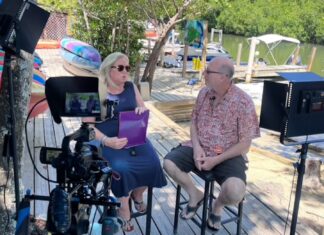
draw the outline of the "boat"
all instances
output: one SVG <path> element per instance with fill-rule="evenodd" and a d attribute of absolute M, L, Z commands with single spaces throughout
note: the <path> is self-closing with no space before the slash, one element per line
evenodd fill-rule
<path fill-rule="evenodd" d="M 283 36 L 278 34 L 266 34 L 256 37 L 252 37 L 247 39 L 249 44 L 251 44 L 252 40 L 256 40 L 256 44 L 258 44 L 262 43 L 266 46 L 267 50 L 265 54 L 260 55 L 262 54 L 257 55 L 259 52 L 255 55 L 257 56 L 268 64 L 280 65 L 281 64 L 293 64 L 292 59 L 295 55 L 299 53 L 299 50 L 300 42 L 298 39 L 290 37 Z M 283 43 L 287 43 L 287 47 L 289 43 L 289 46 L 292 48 L 291 51 L 284 60 L 280 63 L 276 57 L 275 54 L 275 50 L 279 48 Z M 296 64 L 301 62 L 302 61 L 297 61 L 297 57 L 294 64 Z"/>
<path fill-rule="evenodd" d="M 60 54 L 63 59 L 64 63 L 64 68 L 69 72 L 75 75 L 80 76 L 84 76 L 82 71 L 97 74 L 99 68 L 101 64 L 101 57 L 98 51 L 92 46 L 86 43 L 76 39 L 72 38 L 63 38 L 60 43 L 61 48 L 60 49 Z"/>
<path fill-rule="evenodd" d="M 63 66 L 65 70 L 72 74 L 77 76 L 94 77 L 98 77 L 98 70 L 89 70 L 81 68 L 78 67 L 72 64 L 67 62 L 68 61 L 63 61 Z"/>
<path fill-rule="evenodd" d="M 206 55 L 206 60 L 209 61 L 216 57 L 225 57 L 231 59 L 232 59 L 232 56 L 230 54 L 224 47 L 217 43 L 208 43 L 206 49 L 207 54 Z M 189 46 L 188 48 L 188 52 L 187 59 L 189 61 L 193 60 L 195 58 L 202 58 L 202 48 L 197 48 Z M 181 48 L 177 53 L 177 60 L 179 61 L 183 61 L 184 57 L 184 48 Z"/>

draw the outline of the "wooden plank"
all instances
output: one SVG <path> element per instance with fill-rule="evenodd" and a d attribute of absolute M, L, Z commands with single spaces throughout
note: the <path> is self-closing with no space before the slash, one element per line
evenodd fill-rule
<path fill-rule="evenodd" d="M 46 177 L 47 175 L 47 167 L 41 163 L 39 158 L 40 152 L 40 147 L 45 146 L 44 138 L 45 140 L 44 131 L 44 125 L 43 121 L 44 115 L 40 115 L 40 118 L 35 119 L 35 131 L 34 140 L 35 138 L 34 147 L 34 158 L 35 164 L 38 170 L 42 175 Z M 48 186 L 45 181 L 45 185 L 44 183 L 44 179 L 43 179 L 36 174 L 34 174 L 34 193 L 38 195 L 43 195 L 47 196 L 49 192 L 48 191 Z M 47 218 L 47 214 L 48 202 L 44 201 L 36 201 L 35 204 L 35 214 L 36 218 L 46 219 Z"/>

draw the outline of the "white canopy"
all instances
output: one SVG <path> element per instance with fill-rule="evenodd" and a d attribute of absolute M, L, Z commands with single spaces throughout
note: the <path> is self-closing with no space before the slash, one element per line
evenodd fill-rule
<path fill-rule="evenodd" d="M 276 42 L 285 41 L 294 43 L 299 44 L 300 44 L 300 41 L 297 39 L 283 36 L 276 34 L 265 34 L 267 35 L 262 35 L 255 38 L 267 44 L 276 43 Z"/>
<path fill-rule="evenodd" d="M 273 53 L 274 49 L 282 42 L 288 42 L 296 44 L 295 48 L 290 54 L 286 61 L 287 62 L 289 58 L 295 51 L 299 46 L 300 42 L 298 39 L 287 37 L 277 34 L 267 34 L 260 36 L 256 37 L 248 38 L 248 41 L 252 41 L 250 40 L 255 39 L 264 43 L 265 43 L 268 49 L 268 51 L 266 55 L 270 54 L 272 58 L 276 65 L 278 65 L 278 64 L 275 57 Z"/>

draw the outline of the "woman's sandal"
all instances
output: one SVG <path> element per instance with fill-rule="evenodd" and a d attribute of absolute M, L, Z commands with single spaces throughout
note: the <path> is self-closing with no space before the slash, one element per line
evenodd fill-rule
<path fill-rule="evenodd" d="M 140 202 L 135 200 L 133 197 L 132 199 L 134 202 L 134 206 L 137 211 L 137 212 L 141 213 L 145 213 L 147 209 L 147 207 L 145 203 L 143 202 L 145 201 L 140 201 Z"/>
<path fill-rule="evenodd" d="M 194 217 L 196 213 L 199 208 L 203 203 L 203 199 L 202 199 L 195 205 L 197 206 L 192 206 L 194 207 L 188 205 L 187 203 L 187 206 L 185 208 L 186 211 L 182 213 L 181 213 L 180 217 L 185 220 L 186 220 L 190 219 Z M 187 216 L 184 216 L 185 215 Z"/>
<path fill-rule="evenodd" d="M 122 222 L 122 223 L 121 227 L 124 232 L 130 232 L 134 230 L 134 226 L 131 222 L 131 219 L 128 220 L 121 217 L 119 217 Z"/>
<path fill-rule="evenodd" d="M 221 227 L 221 216 L 211 213 L 210 213 L 209 217 L 207 221 L 207 227 L 211 230 L 215 232 L 219 231 L 219 230 Z"/>

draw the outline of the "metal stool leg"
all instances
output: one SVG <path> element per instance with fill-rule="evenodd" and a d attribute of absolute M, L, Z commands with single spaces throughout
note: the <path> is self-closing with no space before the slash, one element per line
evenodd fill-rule
<path fill-rule="evenodd" d="M 205 235 L 206 228 L 207 224 L 207 213 L 208 207 L 207 207 L 209 196 L 209 191 L 211 182 L 207 181 L 205 181 L 205 186 L 204 197 L 203 210 L 202 214 L 201 229 L 201 235 Z"/>
<path fill-rule="evenodd" d="M 174 219 L 174 223 L 173 230 L 174 234 L 177 234 L 178 222 L 179 217 L 180 203 L 181 187 L 180 185 L 177 185 L 176 199 L 176 203 Z"/>
<path fill-rule="evenodd" d="M 151 224 L 152 208 L 152 187 L 148 187 L 147 202 L 146 220 L 146 233 L 144 234 L 149 235 L 150 235 L 151 229 Z"/>
<path fill-rule="evenodd" d="M 237 229 L 237 235 L 240 235 L 241 233 L 242 220 L 243 214 L 243 200 L 239 203 L 238 208 L 238 214 Z"/>

